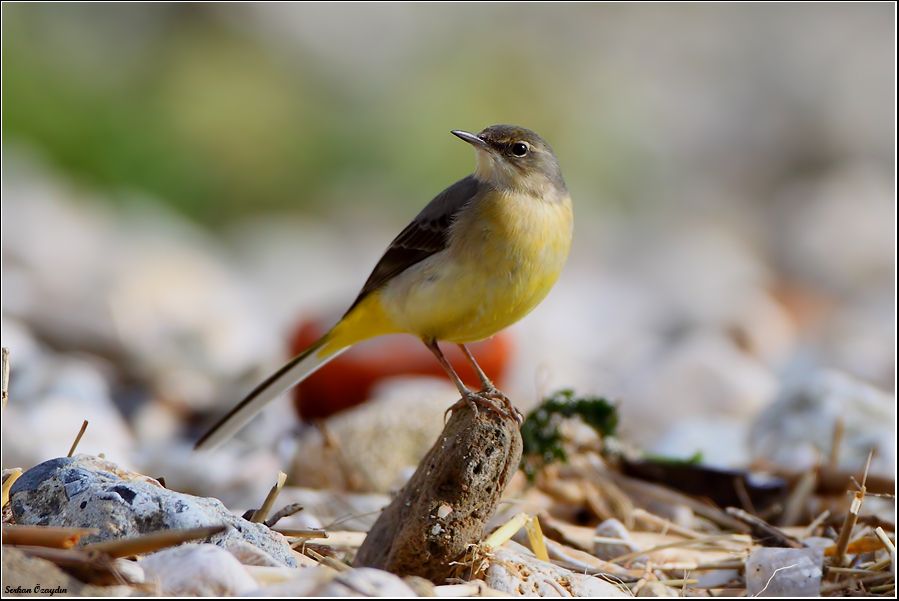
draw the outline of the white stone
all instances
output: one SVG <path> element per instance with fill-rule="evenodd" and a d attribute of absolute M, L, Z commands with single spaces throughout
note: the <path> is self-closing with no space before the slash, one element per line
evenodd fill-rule
<path fill-rule="evenodd" d="M 748 596 L 783 597 L 800 597 L 819 596 L 822 574 L 823 550 L 810 548 L 796 549 L 761 547 L 753 550 L 746 562 L 746 584 Z"/>
<path fill-rule="evenodd" d="M 155 583 L 159 594 L 167 596 L 231 596 L 244 594 L 257 588 L 256 582 L 247 572 L 235 557 L 218 546 L 210 544 L 187 544 L 164 550 L 146 556 L 139 561 L 144 571 L 147 583 Z"/>
<path fill-rule="evenodd" d="M 485 580 L 491 588 L 513 595 L 551 597 L 627 597 L 632 596 L 614 584 L 596 577 L 576 573 L 540 560 L 526 552 L 516 550 L 513 543 L 507 543 L 505 547 L 494 550 L 489 560 Z"/>

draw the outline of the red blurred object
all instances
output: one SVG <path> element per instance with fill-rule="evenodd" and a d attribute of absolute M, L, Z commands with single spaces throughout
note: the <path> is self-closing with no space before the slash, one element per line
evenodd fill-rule
<path fill-rule="evenodd" d="M 421 341 L 410 335 L 384 336 L 361 343 L 335 358 L 296 387 L 293 393 L 294 404 L 303 419 L 324 418 L 368 400 L 373 387 L 382 379 L 404 375 L 424 375 L 448 378 L 436 359 Z M 512 345 L 509 335 L 501 333 L 490 339 L 469 345 L 470 349 L 487 375 L 499 386 L 509 362 Z M 290 344 L 292 354 L 298 354 L 323 335 L 329 325 L 316 320 L 307 320 L 300 323 L 294 331 Z M 442 344 L 441 349 L 465 383 L 475 390 L 480 389 L 480 382 L 475 372 L 457 346 L 453 344 Z"/>

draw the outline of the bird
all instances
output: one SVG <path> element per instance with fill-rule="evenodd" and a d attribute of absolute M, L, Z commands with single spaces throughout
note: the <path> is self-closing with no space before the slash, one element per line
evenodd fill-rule
<path fill-rule="evenodd" d="M 560 276 L 569 254 L 573 233 L 573 205 L 557 159 L 550 145 L 534 131 L 516 125 L 491 125 L 476 134 L 457 129 L 450 132 L 475 148 L 476 169 L 435 196 L 388 246 L 347 311 L 328 332 L 261 383 L 198 440 L 195 449 L 213 448 L 232 436 L 269 403 L 349 347 L 373 337 L 401 333 L 415 335 L 431 351 L 462 397 L 447 412 L 468 405 L 492 410 L 521 423 L 521 415 L 485 374 L 465 344 L 489 338 L 529 314 L 546 296 Z M 458 344 L 483 385 L 480 391 L 469 390 L 446 358 L 437 342 Z"/>

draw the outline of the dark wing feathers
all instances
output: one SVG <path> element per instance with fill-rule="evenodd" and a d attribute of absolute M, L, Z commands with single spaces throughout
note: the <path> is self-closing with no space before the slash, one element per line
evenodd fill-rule
<path fill-rule="evenodd" d="M 471 175 L 452 185 L 435 197 L 391 243 L 373 270 L 356 299 L 347 313 L 357 306 L 367 295 L 378 289 L 411 266 L 446 248 L 448 243 L 449 228 L 458 212 L 466 206 L 478 194 L 479 182 Z"/>

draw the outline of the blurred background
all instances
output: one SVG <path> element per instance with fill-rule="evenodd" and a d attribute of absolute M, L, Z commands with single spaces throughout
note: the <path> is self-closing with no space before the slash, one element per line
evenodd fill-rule
<path fill-rule="evenodd" d="M 512 122 L 534 129 L 553 144 L 575 202 L 575 243 L 567 270 L 546 301 L 505 335 L 480 346 L 505 389 L 523 410 L 561 386 L 607 397 L 620 406 L 622 438 L 653 452 L 731 467 L 766 461 L 802 470 L 828 454 L 837 424 L 845 432 L 839 461 L 856 471 L 871 447 L 878 449 L 873 470 L 892 475 L 895 468 L 895 9 L 891 4 L 626 5 L 4 4 L 2 10 L 3 344 L 11 353 L 10 401 L 3 414 L 3 465 L 26 467 L 65 452 L 84 418 L 91 423 L 78 450 L 101 453 L 150 475 L 164 474 L 171 487 L 218 495 L 228 504 L 249 503 L 267 490 L 276 470 L 293 461 L 292 479 L 307 486 L 385 490 L 431 444 L 456 393 L 446 380 L 405 369 L 428 351 L 393 341 L 360 352 L 354 368 L 365 370 L 373 355 L 390 359 L 357 394 L 373 400 L 312 427 L 285 398 L 217 454 L 199 457 L 189 450 L 198 433 L 287 357 L 307 332 L 325 327 L 346 308 L 389 241 L 435 193 L 473 170 L 473 154 L 448 131 Z M 365 467 L 366 479 L 335 482 L 323 449 L 333 445 Z M 326 415 L 335 406 L 327 379 L 305 397 L 307 417 Z"/>

